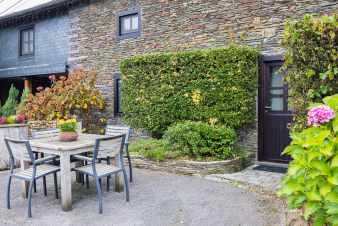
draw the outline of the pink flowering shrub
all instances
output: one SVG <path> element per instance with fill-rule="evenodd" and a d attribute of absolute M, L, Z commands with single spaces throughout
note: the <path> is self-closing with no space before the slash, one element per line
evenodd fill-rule
<path fill-rule="evenodd" d="M 319 105 L 321 106 L 314 107 L 309 110 L 307 116 L 307 124 L 310 126 L 320 126 L 320 125 L 328 122 L 335 117 L 335 113 L 334 110 L 329 107 L 325 105 Z"/>

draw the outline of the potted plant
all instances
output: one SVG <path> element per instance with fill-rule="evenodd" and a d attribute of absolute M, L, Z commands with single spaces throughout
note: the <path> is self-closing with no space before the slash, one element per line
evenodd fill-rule
<path fill-rule="evenodd" d="M 57 126 L 60 130 L 60 134 L 59 137 L 60 141 L 68 142 L 72 141 L 76 141 L 78 137 L 78 135 L 76 131 L 77 129 L 77 123 L 76 119 L 72 118 L 74 119 L 62 119 L 57 121 Z"/>

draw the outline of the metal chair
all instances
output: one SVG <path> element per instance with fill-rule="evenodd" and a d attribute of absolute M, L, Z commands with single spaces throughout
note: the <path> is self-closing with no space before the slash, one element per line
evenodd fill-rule
<path fill-rule="evenodd" d="M 74 168 L 71 170 L 82 173 L 89 176 L 94 177 L 96 183 L 96 187 L 99 204 L 99 213 L 103 213 L 102 200 L 102 195 L 101 178 L 106 177 L 117 174 L 123 172 L 124 183 L 126 196 L 126 201 L 129 202 L 129 190 L 128 179 L 126 171 L 124 165 L 124 159 L 123 155 L 126 136 L 125 134 L 121 134 L 116 136 L 97 139 L 96 142 L 92 158 L 81 155 L 73 155 L 73 158 L 80 160 L 86 161 L 90 164 L 79 167 Z M 98 158 L 99 152 L 103 150 L 105 151 L 109 150 L 114 154 L 114 147 L 116 147 L 117 140 L 120 140 L 121 143 L 118 146 L 118 152 L 119 156 L 118 161 L 118 166 L 109 165 L 97 162 Z"/>
<path fill-rule="evenodd" d="M 60 132 L 59 129 L 55 128 L 45 128 L 43 129 L 31 129 L 31 138 L 34 139 L 46 138 L 58 136 Z M 46 177 L 43 177 L 43 181 L 44 195 L 47 196 L 46 181 Z M 39 152 L 37 152 L 33 150 L 34 155 L 35 153 L 35 158 L 38 159 L 39 157 Z M 35 194 L 37 190 L 36 186 L 36 184 L 34 181 L 34 190 Z M 44 158 L 44 153 L 40 153 L 41 158 Z M 57 158 L 55 158 L 53 164 L 56 165 L 57 161 L 56 163 Z"/>
<path fill-rule="evenodd" d="M 16 178 L 22 180 L 29 181 L 29 188 L 28 193 L 26 190 L 26 197 L 28 197 L 28 217 L 32 217 L 31 204 L 32 192 L 34 181 L 42 177 L 42 178 L 48 175 L 53 174 L 54 176 L 55 196 L 57 200 L 58 198 L 57 173 L 60 169 L 59 167 L 47 164 L 44 164 L 54 159 L 56 156 L 51 156 L 39 159 L 35 159 L 30 143 L 26 140 L 18 140 L 7 138 L 5 138 L 5 142 L 9 153 L 10 159 L 10 175 L 8 180 L 7 193 L 7 208 L 10 209 L 10 191 L 12 178 Z M 18 172 L 14 172 L 15 160 L 20 160 L 23 159 L 31 162 L 32 166 L 29 168 Z"/>
<path fill-rule="evenodd" d="M 130 156 L 128 148 L 129 144 L 129 140 L 131 129 L 130 131 L 130 127 L 122 126 L 107 125 L 105 135 L 112 136 L 114 136 L 122 134 L 126 134 L 126 138 L 124 146 L 124 148 L 128 162 L 129 171 L 130 181 L 131 183 L 133 180 L 132 165 Z M 106 156 L 102 158 L 106 158 L 107 164 L 110 164 L 110 161 L 113 156 L 109 156 L 109 153 L 107 153 L 101 152 L 100 154 L 101 156 L 99 157 L 106 155 Z"/>

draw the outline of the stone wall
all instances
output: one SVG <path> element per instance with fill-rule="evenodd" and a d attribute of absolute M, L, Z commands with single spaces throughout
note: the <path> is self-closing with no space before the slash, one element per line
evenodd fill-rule
<path fill-rule="evenodd" d="M 76 8 L 69 12 L 71 24 L 70 51 L 69 61 L 71 68 L 82 67 L 95 69 L 99 76 L 98 85 L 101 89 L 108 104 L 107 109 L 107 115 L 112 121 L 113 117 L 113 76 L 119 72 L 118 65 L 121 59 L 135 55 L 147 53 L 218 47 L 224 46 L 234 41 L 260 48 L 263 54 L 272 55 L 284 52 L 280 46 L 280 41 L 284 23 L 287 18 L 300 18 L 306 13 L 329 13 L 338 11 L 338 4 L 336 0 L 205 0 L 128 0 L 122 1 L 102 0 L 94 2 L 90 5 Z M 134 9 L 141 10 L 141 36 L 134 38 L 119 40 L 117 36 L 117 14 L 121 12 Z M 257 126 L 240 134 L 240 143 L 245 147 L 257 149 Z"/>

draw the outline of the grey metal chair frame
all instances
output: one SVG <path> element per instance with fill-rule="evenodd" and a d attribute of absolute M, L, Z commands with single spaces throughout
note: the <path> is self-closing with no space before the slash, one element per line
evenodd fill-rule
<path fill-rule="evenodd" d="M 133 173 L 131 159 L 128 148 L 129 146 L 130 128 L 125 126 L 121 126 L 107 125 L 105 134 L 109 136 L 112 136 L 123 133 L 126 131 L 128 131 L 128 133 L 126 135 L 126 140 L 124 146 L 125 151 L 128 162 L 130 181 L 131 182 L 133 182 Z M 106 157 L 108 158 L 106 160 L 109 165 L 110 163 L 110 157 Z M 107 186 L 109 183 L 109 178 L 107 178 Z M 108 188 L 107 189 L 108 191 Z"/>
<path fill-rule="evenodd" d="M 104 177 L 108 177 L 114 174 L 117 174 L 121 172 L 123 173 L 124 183 L 125 188 L 126 200 L 128 203 L 129 199 L 129 187 L 127 174 L 124 165 L 124 159 L 123 155 L 125 139 L 126 139 L 126 135 L 125 134 L 121 134 L 121 135 L 102 138 L 97 139 L 96 141 L 94 150 L 92 158 L 80 155 L 73 155 L 74 158 L 85 161 L 92 164 L 90 164 L 92 168 L 92 172 L 90 172 L 80 171 L 81 167 L 71 169 L 74 171 L 80 172 L 84 174 L 86 174 L 86 176 L 91 176 L 95 178 L 96 185 L 96 189 L 99 203 L 99 211 L 100 215 L 103 211 L 102 202 L 102 193 L 101 178 Z M 97 169 L 96 165 L 101 163 L 97 163 L 98 157 L 98 153 L 100 150 L 100 143 L 103 141 L 113 140 L 116 139 L 122 139 L 122 140 L 119 152 L 119 160 L 120 167 L 113 171 L 100 175 L 97 174 Z"/>
<path fill-rule="evenodd" d="M 59 129 L 55 128 L 46 128 L 44 129 L 32 129 L 31 132 L 32 139 L 36 139 L 43 138 L 53 137 L 59 134 L 60 133 Z M 46 179 L 46 177 L 43 177 L 43 183 L 44 195 L 47 196 Z M 34 155 L 35 153 L 35 158 L 38 159 L 39 157 L 39 153 L 33 151 Z M 37 192 L 36 183 L 34 180 L 34 190 L 35 194 Z M 53 164 L 57 165 L 57 159 L 52 160 L 54 161 Z M 43 157 L 44 159 L 44 153 L 40 153 L 42 159 Z"/>
<path fill-rule="evenodd" d="M 58 198 L 57 172 L 61 169 L 57 168 L 53 170 L 37 175 L 37 167 L 42 164 L 44 164 L 55 159 L 55 156 L 51 156 L 42 158 L 36 160 L 30 144 L 28 140 L 18 140 L 9 138 L 5 138 L 5 143 L 9 153 L 10 159 L 10 175 L 8 180 L 7 191 L 7 208 L 10 209 L 10 194 L 11 184 L 12 178 L 16 178 L 22 180 L 29 181 L 29 188 L 28 193 L 26 190 L 26 196 L 28 199 L 28 217 L 32 217 L 31 205 L 32 201 L 31 202 L 32 196 L 32 192 L 34 181 L 42 177 L 42 178 L 48 175 L 53 174 L 54 176 L 55 196 L 57 200 Z M 24 177 L 14 173 L 15 163 L 15 158 L 10 143 L 16 144 L 20 144 L 24 145 L 27 151 L 30 160 L 32 164 L 32 175 L 26 176 Z"/>

